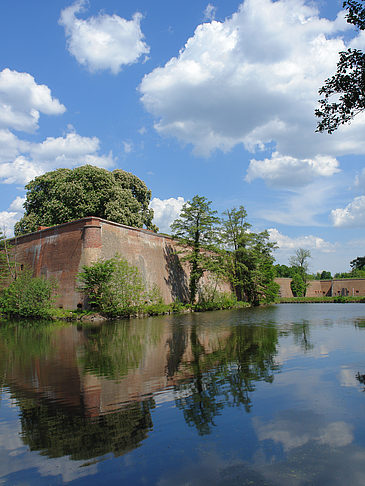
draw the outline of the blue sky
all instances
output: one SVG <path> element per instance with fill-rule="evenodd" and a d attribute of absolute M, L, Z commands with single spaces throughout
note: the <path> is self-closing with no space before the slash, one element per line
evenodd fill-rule
<path fill-rule="evenodd" d="M 332 135 L 315 133 L 318 90 L 326 78 L 335 72 L 339 51 L 351 46 L 365 50 L 365 33 L 360 34 L 345 22 L 342 1 L 269 0 L 168 1 L 132 1 L 1 0 L 0 12 L 0 223 L 10 235 L 14 223 L 21 215 L 25 184 L 35 176 L 60 167 L 73 167 L 88 163 L 112 169 L 121 168 L 134 173 L 146 182 L 152 193 L 155 222 L 165 233 L 185 201 L 197 194 L 207 197 L 219 212 L 243 204 L 255 231 L 269 229 L 272 239 L 278 242 L 277 261 L 284 264 L 298 247 L 309 248 L 312 254 L 310 271 L 346 271 L 352 258 L 365 254 L 365 173 L 363 161 L 365 153 L 365 115 L 361 115 Z"/>

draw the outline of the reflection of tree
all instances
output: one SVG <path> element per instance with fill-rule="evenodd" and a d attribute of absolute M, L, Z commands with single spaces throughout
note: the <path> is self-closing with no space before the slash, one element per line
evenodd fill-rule
<path fill-rule="evenodd" d="M 116 325 L 82 329 L 78 332 L 74 326 L 61 327 L 56 324 L 41 325 L 37 324 L 7 325 L 0 328 L 0 351 L 2 355 L 0 362 L 0 371 L 3 384 L 9 388 L 19 407 L 23 441 L 33 450 L 39 450 L 51 457 L 70 455 L 72 459 L 85 459 L 99 456 L 111 452 L 116 455 L 122 454 L 137 447 L 152 427 L 151 410 L 155 405 L 152 399 L 127 404 L 114 413 L 100 414 L 99 407 L 103 398 L 98 389 L 83 389 L 77 358 L 83 346 L 92 371 L 110 376 L 117 376 L 129 369 L 138 366 L 147 347 L 158 339 L 161 332 L 161 326 L 151 326 L 147 320 L 139 322 L 140 326 L 133 326 L 131 322 L 120 322 Z M 100 349 L 100 358 L 95 357 Z M 90 413 L 99 415 L 90 418 Z"/>
<path fill-rule="evenodd" d="M 177 406 L 183 410 L 184 417 L 188 425 L 194 425 L 197 429 L 199 434 L 202 435 L 210 433 L 210 426 L 214 425 L 214 417 L 219 415 L 220 411 L 225 405 L 216 401 L 220 392 L 217 381 L 217 377 L 215 373 L 203 373 L 204 369 L 204 357 L 205 353 L 204 348 L 200 343 L 197 334 L 197 327 L 193 326 L 190 332 L 190 336 L 193 358 L 190 364 L 190 369 L 193 374 L 192 380 L 187 385 L 178 386 L 178 390 L 184 394 L 189 394 L 177 400 Z"/>
<path fill-rule="evenodd" d="M 360 382 L 359 383 L 363 385 L 364 387 L 363 391 L 365 391 L 365 374 L 360 374 L 359 371 L 356 375 L 356 379 Z"/>
<path fill-rule="evenodd" d="M 167 368 L 166 372 L 168 377 L 173 377 L 177 372 L 181 363 L 188 342 L 186 330 L 181 324 L 182 323 L 173 319 L 171 326 L 171 332 L 172 330 L 171 338 L 168 339 L 167 343 L 169 347 L 169 352 L 167 358 Z"/>
<path fill-rule="evenodd" d="M 188 383 L 177 386 L 177 392 L 182 396 L 176 400 L 177 406 L 183 410 L 185 419 L 189 425 L 194 425 L 201 435 L 210 433 L 214 420 L 226 404 L 233 406 L 243 405 L 248 413 L 252 407 L 251 394 L 255 389 L 255 381 L 273 382 L 273 373 L 277 368 L 274 362 L 277 340 L 277 330 L 275 326 L 244 325 L 233 327 L 228 338 L 223 340 L 215 351 L 205 355 L 204 347 L 199 340 L 197 326 L 192 326 L 190 336 L 193 357 L 189 369 L 193 376 L 192 380 Z"/>
<path fill-rule="evenodd" d="M 139 446 L 140 442 L 147 437 L 148 431 L 152 429 L 152 422 L 150 410 L 155 406 L 152 399 L 129 404 L 117 412 L 103 415 L 96 418 L 85 417 L 82 409 L 66 408 L 50 402 L 44 399 L 40 400 L 20 398 L 18 402 L 20 409 L 23 442 L 33 450 L 42 451 L 43 454 L 53 458 L 67 455 L 74 460 L 83 460 L 101 456 L 110 453 L 119 456 Z"/>
<path fill-rule="evenodd" d="M 233 335 L 230 341 L 232 348 L 227 356 L 231 355 L 236 362 L 225 368 L 225 375 L 229 384 L 229 388 L 226 394 L 227 398 L 231 396 L 232 404 L 239 405 L 243 404 L 248 413 L 252 406 L 250 395 L 255 389 L 255 382 L 260 381 L 273 382 L 274 377 L 273 372 L 279 368 L 274 362 L 274 357 L 276 354 L 276 347 L 278 336 L 276 326 L 259 326 L 261 325 L 249 326 L 235 326 Z"/>
<path fill-rule="evenodd" d="M 365 329 L 365 320 L 363 319 L 359 319 L 355 320 L 355 327 L 357 327 L 359 329 Z"/>
<path fill-rule="evenodd" d="M 178 398 L 175 403 L 182 410 L 187 424 L 196 428 L 199 434 L 208 434 L 225 406 L 244 406 L 247 412 L 252 408 L 252 397 L 257 381 L 271 382 L 276 368 L 274 361 L 278 332 L 276 326 L 247 323 L 243 325 L 222 326 L 218 314 L 216 324 L 204 322 L 204 317 L 191 315 L 111 323 L 80 329 L 66 327 L 55 333 L 52 327 L 22 329 L 17 326 L 0 332 L 0 351 L 3 350 L 4 363 L 8 363 L 9 373 L 4 375 L 4 381 L 19 402 L 24 440 L 30 447 L 53 457 L 66 454 L 76 458 L 90 458 L 110 452 L 121 454 L 137 446 L 146 436 L 152 425 L 150 410 L 154 404 L 150 401 L 129 403 L 114 413 L 101 415 L 99 410 L 106 410 L 110 399 L 105 393 L 112 389 L 118 394 L 120 384 L 113 382 L 108 389 L 109 379 L 118 379 L 151 361 L 155 365 L 157 358 L 160 368 L 154 378 L 164 378 L 174 383 Z M 84 372 L 105 377 L 99 388 L 93 386 L 95 378 L 83 377 Z M 88 418 L 93 413 L 99 414 L 97 418 Z M 133 372 L 128 378 L 133 381 Z"/>
<path fill-rule="evenodd" d="M 305 352 L 310 351 L 314 346 L 310 340 L 310 333 L 309 329 L 310 325 L 309 321 L 305 320 L 299 323 L 294 323 L 292 330 L 294 338 L 295 343 L 301 347 Z"/>
<path fill-rule="evenodd" d="M 132 321 L 117 322 L 104 325 L 100 327 L 93 327 L 85 331 L 87 339 L 84 346 L 80 361 L 85 371 L 112 379 L 117 379 L 124 376 L 131 370 L 138 368 L 149 347 L 154 346 L 160 341 L 163 329 L 162 325 L 164 321 L 157 321 L 152 324 L 150 319 L 139 320 L 137 324 Z"/>
<path fill-rule="evenodd" d="M 22 320 L 21 326 L 15 322 L 11 322 L 3 323 L 0 327 L 0 351 L 1 355 L 0 364 L 0 372 L 3 377 L 5 383 L 9 366 L 24 371 L 28 369 L 33 359 L 44 357 L 52 353 L 53 349 L 52 344 L 52 333 L 63 324 L 35 321 L 28 321 Z"/>

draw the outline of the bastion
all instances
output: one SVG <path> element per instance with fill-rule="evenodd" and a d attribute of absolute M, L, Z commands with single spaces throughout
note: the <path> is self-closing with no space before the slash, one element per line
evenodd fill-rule
<path fill-rule="evenodd" d="M 74 221 L 47 228 L 42 227 L 39 231 L 14 238 L 9 242 L 13 247 L 15 258 L 21 269 L 30 268 L 34 275 L 56 280 L 58 284 L 56 306 L 67 309 L 85 308 L 86 302 L 85 298 L 78 290 L 77 275 L 84 265 L 89 265 L 95 261 L 112 258 L 117 254 L 139 269 L 147 288 L 158 287 L 165 303 L 176 301 L 186 302 L 188 298 L 189 266 L 180 257 L 182 248 L 177 241 L 166 235 L 158 234 L 148 230 L 126 226 L 96 217 L 87 217 Z M 217 288 L 221 291 L 231 292 L 230 284 L 221 280 Z M 205 272 L 202 278 L 202 285 L 210 285 L 212 276 Z"/>

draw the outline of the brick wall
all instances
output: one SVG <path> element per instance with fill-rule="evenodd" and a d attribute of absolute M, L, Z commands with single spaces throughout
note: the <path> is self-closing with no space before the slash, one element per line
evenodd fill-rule
<path fill-rule="evenodd" d="M 316 297 L 346 295 L 351 296 L 365 296 L 365 279 L 335 279 L 331 280 L 315 280 L 309 281 L 306 293 L 306 297 Z M 292 279 L 288 278 L 276 278 L 275 281 L 279 284 L 280 288 L 279 295 L 286 298 L 293 297 L 290 285 Z"/>
<path fill-rule="evenodd" d="M 117 253 L 131 264 L 138 267 L 148 288 L 157 285 L 165 302 L 169 303 L 176 300 L 184 301 L 188 300 L 188 291 L 189 269 L 187 264 L 181 262 L 177 252 L 181 250 L 172 238 L 141 229 L 133 228 L 93 217 L 83 219 L 41 230 L 12 240 L 11 242 L 15 247 L 17 261 L 21 264 L 32 269 L 35 276 L 43 276 L 47 278 L 55 278 L 58 283 L 58 294 L 56 305 L 68 309 L 74 309 L 79 305 L 84 306 L 84 299 L 77 291 L 76 277 L 83 265 L 87 265 L 99 259 L 108 259 L 114 257 Z M 221 281 L 217 288 L 222 291 L 230 291 L 230 285 Z M 202 284 L 209 284 L 213 277 L 205 274 L 202 280 Z"/>
<path fill-rule="evenodd" d="M 279 285 L 279 296 L 285 298 L 293 297 L 292 291 L 290 286 L 292 279 L 290 278 L 275 278 L 275 282 Z"/>

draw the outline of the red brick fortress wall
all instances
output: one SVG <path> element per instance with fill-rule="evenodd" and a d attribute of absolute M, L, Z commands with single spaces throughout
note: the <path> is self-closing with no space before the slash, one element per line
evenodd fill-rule
<path fill-rule="evenodd" d="M 43 276 L 48 279 L 55 278 L 58 283 L 57 298 L 56 305 L 68 309 L 74 309 L 80 304 L 83 308 L 85 304 L 83 296 L 77 291 L 77 275 L 81 270 L 83 265 L 88 265 L 100 259 L 109 259 L 118 254 L 139 269 L 148 289 L 157 284 L 164 302 L 169 303 L 177 300 L 188 301 L 188 289 L 189 269 L 186 263 L 180 261 L 178 244 L 170 237 L 157 234 L 147 230 L 134 228 L 93 217 L 83 219 L 45 229 L 13 239 L 10 243 L 14 245 L 17 262 L 32 269 L 35 276 Z M 221 281 L 218 286 L 218 290 L 231 292 L 230 284 Z M 202 279 L 203 284 L 208 285 L 212 277 L 205 273 Z"/>
<path fill-rule="evenodd" d="M 80 269 L 80 263 L 85 261 L 84 251 L 86 226 L 93 223 L 93 218 L 88 218 L 41 230 L 30 234 L 15 238 L 10 242 L 13 246 L 17 262 L 25 268 L 32 268 L 34 276 L 42 276 L 48 279 L 54 278 L 58 283 L 56 305 L 68 309 L 75 309 L 79 303 L 83 306 L 83 299 L 76 289 L 76 276 Z"/>
<path fill-rule="evenodd" d="M 365 296 L 365 279 L 334 279 L 332 280 L 313 280 L 308 282 L 308 286 L 306 292 L 306 297 L 340 296 L 338 295 L 351 296 Z M 292 278 L 276 278 L 275 281 L 280 285 L 279 296 L 284 298 L 293 297 L 290 285 Z"/>
<path fill-rule="evenodd" d="M 182 249 L 175 240 L 170 237 L 154 233 L 148 230 L 133 228 L 100 219 L 101 231 L 101 258 L 108 259 L 118 254 L 140 270 L 143 279 L 149 289 L 156 285 L 160 289 L 161 295 L 165 303 L 169 303 L 178 300 L 183 302 L 188 300 L 189 266 L 180 259 Z M 205 272 L 201 281 L 202 285 L 213 284 L 213 277 Z M 228 292 L 232 291 L 229 284 L 221 281 L 218 286 L 218 290 Z"/>

